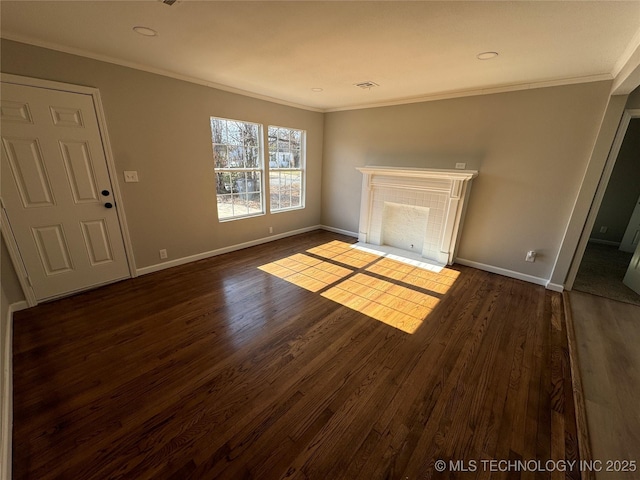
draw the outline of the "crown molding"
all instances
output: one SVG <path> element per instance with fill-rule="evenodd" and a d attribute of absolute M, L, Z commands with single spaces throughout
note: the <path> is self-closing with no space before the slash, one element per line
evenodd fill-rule
<path fill-rule="evenodd" d="M 578 77 L 565 78 L 525 83 L 497 85 L 483 88 L 464 90 L 455 90 L 426 95 L 414 96 L 372 103 L 351 105 L 340 107 L 319 108 L 280 99 L 182 74 L 167 70 L 157 68 L 135 62 L 130 62 L 113 57 L 94 53 L 80 49 L 57 44 L 10 33 L 2 32 L 0 38 L 105 62 L 171 78 L 273 103 L 314 112 L 326 113 L 392 106 L 485 95 L 584 83 L 613 80 L 615 75 L 609 73 Z M 630 56 L 635 51 L 631 44 L 628 50 Z M 636 39 L 640 42 L 640 31 Z"/>
<path fill-rule="evenodd" d="M 305 110 L 322 113 L 322 109 L 280 99 L 225 85 L 186 75 L 181 74 L 171 71 L 153 67 L 135 62 L 128 61 L 105 55 L 93 53 L 88 51 L 72 47 L 65 46 L 9 33 L 3 32 L 0 36 L 0 38 L 39 47 L 113 64 L 167 77 L 232 93 L 273 103 Z"/>
<path fill-rule="evenodd" d="M 497 86 L 477 89 L 463 90 L 456 90 L 428 95 L 412 97 L 401 99 L 368 104 L 361 104 L 342 107 L 328 108 L 324 109 L 325 113 L 365 109 L 426 102 L 433 101 L 485 95 L 551 87 L 562 86 L 603 81 L 612 81 L 614 77 L 610 74 L 599 74 L 597 75 L 585 76 L 518 84 L 508 84 Z"/>
<path fill-rule="evenodd" d="M 479 172 L 476 170 L 454 169 L 415 168 L 387 166 L 368 166 L 356 167 L 356 169 L 364 174 L 373 175 L 382 175 L 392 177 L 431 179 L 462 180 L 467 181 L 477 177 Z"/>
<path fill-rule="evenodd" d="M 640 48 L 640 29 L 639 29 L 628 44 L 623 53 L 618 59 L 614 66 L 612 71 L 612 75 L 615 79 L 619 75 L 632 58 L 637 50 Z"/>

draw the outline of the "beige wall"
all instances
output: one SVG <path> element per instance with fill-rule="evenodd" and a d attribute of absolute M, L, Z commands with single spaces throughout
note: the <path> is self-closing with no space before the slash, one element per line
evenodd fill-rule
<path fill-rule="evenodd" d="M 640 194 L 640 118 L 631 120 L 604 195 L 591 235 L 592 239 L 619 243 L 622 239 Z M 599 233 L 602 226 L 607 226 L 607 233 Z"/>
<path fill-rule="evenodd" d="M 481 173 L 474 181 L 458 254 L 460 258 L 545 279 L 550 277 L 602 119 L 609 96 L 611 82 L 599 82 L 397 106 L 329 113 L 325 118 L 322 212 L 322 224 L 356 232 L 358 228 L 361 174 L 354 168 L 365 165 L 387 165 L 420 167 L 453 168 L 456 162 L 466 161 L 468 168 L 478 169 Z M 527 250 L 539 251 L 536 263 L 528 263 L 523 260 Z"/>
<path fill-rule="evenodd" d="M 2 72 L 94 87 L 100 90 L 135 256 L 136 266 L 140 268 L 160 263 L 158 249 L 168 249 L 169 261 L 269 236 L 269 226 L 277 234 L 316 225 L 320 222 L 323 114 L 281 105 L 112 64 L 10 41 L 2 40 Z M 209 119 L 211 115 L 254 122 L 303 129 L 307 131 L 307 192 L 306 209 L 222 223 L 217 222 L 215 187 Z M 123 170 L 138 170 L 140 183 L 123 183 L 122 176 Z"/>
<path fill-rule="evenodd" d="M 169 260 L 184 257 L 268 236 L 268 226 L 273 226 L 275 234 L 320 224 L 356 232 L 358 227 L 361 176 L 354 168 L 365 164 L 452 168 L 457 161 L 480 170 L 480 175 L 474 182 L 459 252 L 461 258 L 542 278 L 549 278 L 609 99 L 610 81 L 325 114 L 288 107 L 111 64 L 13 42 L 2 40 L 2 72 L 11 73 L 100 88 L 138 268 L 159 264 L 158 249 L 168 248 Z M 308 152 L 307 209 L 221 224 L 217 223 L 208 118 L 213 115 L 306 129 L 308 133 Z M 137 184 L 122 183 L 122 170 L 138 170 L 141 182 Z M 540 252 L 536 264 L 524 263 L 524 253 L 532 248 Z"/>

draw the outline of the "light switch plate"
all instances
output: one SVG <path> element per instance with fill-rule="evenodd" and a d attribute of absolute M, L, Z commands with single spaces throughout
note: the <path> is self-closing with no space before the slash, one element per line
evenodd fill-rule
<path fill-rule="evenodd" d="M 140 182 L 139 181 L 138 176 L 138 172 L 136 171 L 124 171 L 124 179 L 126 183 Z"/>
<path fill-rule="evenodd" d="M 466 167 L 466 163 L 456 163 L 455 167 L 456 169 L 460 169 L 464 170 Z"/>

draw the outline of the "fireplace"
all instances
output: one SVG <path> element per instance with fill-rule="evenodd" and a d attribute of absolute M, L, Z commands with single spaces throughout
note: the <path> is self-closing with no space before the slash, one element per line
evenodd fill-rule
<path fill-rule="evenodd" d="M 389 247 L 402 250 L 440 265 L 452 264 L 455 254 L 460 233 L 460 229 L 470 189 L 471 180 L 478 175 L 478 171 L 468 170 L 423 169 L 365 166 L 357 169 L 363 174 L 362 192 L 359 229 L 359 241 L 364 244 Z"/>

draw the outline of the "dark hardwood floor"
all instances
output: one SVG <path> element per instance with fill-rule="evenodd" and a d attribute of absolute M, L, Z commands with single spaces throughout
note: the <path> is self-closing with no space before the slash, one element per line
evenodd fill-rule
<path fill-rule="evenodd" d="M 561 296 L 535 285 L 457 265 L 439 274 L 424 273 L 364 255 L 343 255 L 352 238 L 320 231 L 289 238 L 140 277 L 19 312 L 14 319 L 14 411 L 13 468 L 15 479 L 172 479 L 307 478 L 311 479 L 544 478 L 579 478 L 578 472 L 493 471 L 483 460 L 577 460 L 576 429 Z M 448 461 L 476 462 L 476 472 L 450 472 Z M 448 469 L 440 473 L 433 468 L 437 459 L 446 460 Z"/>

